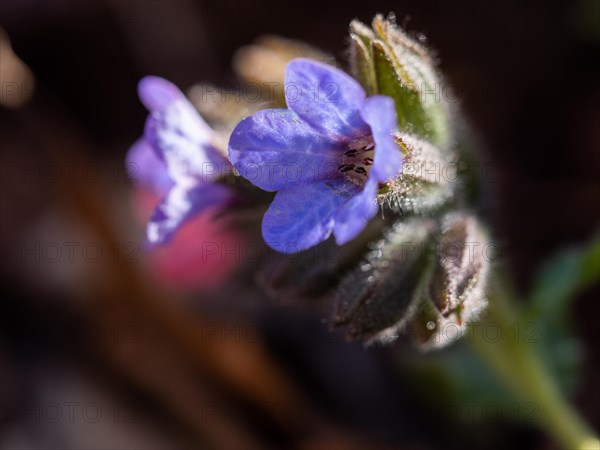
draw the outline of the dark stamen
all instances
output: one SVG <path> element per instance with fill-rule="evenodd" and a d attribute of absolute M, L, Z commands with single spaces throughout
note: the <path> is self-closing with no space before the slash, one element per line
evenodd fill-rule
<path fill-rule="evenodd" d="M 340 172 L 347 172 L 355 169 L 355 165 L 353 164 L 344 164 L 340 166 L 338 168 Z"/>

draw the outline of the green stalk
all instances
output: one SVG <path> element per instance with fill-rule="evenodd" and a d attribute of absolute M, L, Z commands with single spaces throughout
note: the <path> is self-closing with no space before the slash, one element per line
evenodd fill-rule
<path fill-rule="evenodd" d="M 507 288 L 508 284 L 499 279 L 493 279 L 490 291 L 487 320 L 499 326 L 504 336 L 500 341 L 490 342 L 480 338 L 470 340 L 475 350 L 497 376 L 517 398 L 537 404 L 542 426 L 561 446 L 568 450 L 600 450 L 600 440 L 563 396 L 532 344 L 525 343 L 520 339 L 511 339 L 506 332 L 518 321 L 514 297 Z"/>

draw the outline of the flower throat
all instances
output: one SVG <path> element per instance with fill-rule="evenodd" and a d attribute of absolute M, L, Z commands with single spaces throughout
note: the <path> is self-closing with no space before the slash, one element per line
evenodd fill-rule
<path fill-rule="evenodd" d="M 337 168 L 348 179 L 359 186 L 364 186 L 368 178 L 371 167 L 373 165 L 374 151 L 374 142 L 371 136 L 364 136 L 352 141 L 343 155 L 342 164 Z"/>

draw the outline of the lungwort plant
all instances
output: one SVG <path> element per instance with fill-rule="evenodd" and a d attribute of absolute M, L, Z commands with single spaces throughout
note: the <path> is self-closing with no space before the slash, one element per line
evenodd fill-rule
<path fill-rule="evenodd" d="M 550 342 L 573 340 L 556 313 L 576 291 L 598 279 L 599 242 L 557 264 L 571 264 L 571 272 L 556 277 L 557 266 L 541 277 L 530 302 L 519 307 L 497 260 L 498 251 L 478 204 L 482 187 L 476 178 L 460 169 L 471 160 L 460 112 L 424 41 L 410 36 L 396 25 L 393 17 L 377 16 L 369 26 L 355 20 L 350 24 L 348 72 L 336 66 L 332 58 L 305 45 L 271 37 L 239 52 L 234 65 L 242 78 L 271 88 L 253 102 L 209 102 L 202 92 L 192 91 L 189 100 L 175 85 L 156 77 L 146 77 L 139 84 L 139 96 L 149 112 L 143 138 L 132 147 L 128 161 L 139 166 L 139 178 L 163 195 L 147 227 L 147 240 L 154 245 L 166 245 L 184 222 L 209 209 L 220 216 L 251 209 L 261 214 L 260 225 L 263 241 L 277 256 L 252 267 L 267 293 L 282 298 L 328 298 L 333 304 L 333 326 L 345 329 L 348 336 L 370 344 L 406 340 L 425 351 L 444 347 L 462 338 L 470 352 L 488 364 L 488 375 L 503 383 L 515 397 L 537 403 L 544 427 L 566 448 L 598 448 L 598 440 L 565 400 L 560 378 L 561 368 L 548 357 Z M 546 336 L 537 346 L 507 338 L 509 328 L 525 321 L 538 324 Z M 505 337 L 493 340 L 467 335 L 471 328 L 489 323 L 497 325 Z M 474 374 L 447 370 L 447 377 L 464 381 Z"/>

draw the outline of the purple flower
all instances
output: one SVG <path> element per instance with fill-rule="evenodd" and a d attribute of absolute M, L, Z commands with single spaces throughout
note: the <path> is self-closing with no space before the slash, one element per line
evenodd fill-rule
<path fill-rule="evenodd" d="M 150 112 L 146 122 L 144 136 L 131 147 L 127 156 L 128 168 L 134 177 L 157 192 L 162 198 L 151 217 L 147 227 L 147 239 L 152 244 L 161 244 L 169 241 L 175 231 L 192 216 L 213 205 L 224 204 L 231 196 L 231 191 L 221 184 L 213 183 L 216 179 L 231 168 L 225 157 L 220 154 L 213 144 L 214 132 L 206 123 L 180 90 L 167 80 L 157 77 L 144 77 L 138 85 L 139 98 Z"/>
<path fill-rule="evenodd" d="M 158 156 L 150 144 L 142 137 L 135 142 L 129 150 L 126 157 L 126 168 L 130 177 L 145 188 L 149 188 L 153 192 L 161 197 L 169 191 L 174 184 L 166 169 L 164 162 Z"/>
<path fill-rule="evenodd" d="M 336 242 L 340 245 L 348 242 L 358 235 L 378 210 L 377 199 L 379 184 L 387 181 L 398 173 L 402 164 L 402 154 L 393 137 L 397 124 L 394 102 L 391 98 L 383 96 L 366 97 L 366 93 L 356 80 L 340 70 L 330 66 L 304 59 L 295 59 L 287 65 L 285 76 L 285 93 L 288 109 L 274 109 L 260 111 L 240 122 L 234 130 L 229 143 L 229 159 L 240 174 L 265 191 L 278 191 L 263 219 L 262 229 L 264 239 L 273 248 L 286 254 L 306 249 L 328 238 L 333 231 Z"/>

